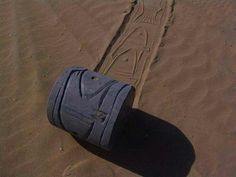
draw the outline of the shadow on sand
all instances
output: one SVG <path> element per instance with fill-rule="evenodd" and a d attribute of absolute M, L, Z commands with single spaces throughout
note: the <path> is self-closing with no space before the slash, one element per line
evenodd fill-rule
<path fill-rule="evenodd" d="M 118 139 L 117 143 L 113 147 L 112 151 L 108 152 L 102 150 L 84 142 L 79 141 L 80 144 L 88 150 L 97 155 L 120 166 L 129 170 L 142 176 L 149 177 L 184 177 L 188 174 L 195 159 L 195 154 L 193 146 L 183 133 L 179 129 L 167 122 L 144 112 L 136 109 L 134 109 L 121 136 Z"/>

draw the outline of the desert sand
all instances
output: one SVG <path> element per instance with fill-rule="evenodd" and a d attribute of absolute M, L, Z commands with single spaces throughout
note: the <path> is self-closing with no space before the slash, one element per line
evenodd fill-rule
<path fill-rule="evenodd" d="M 0 0 L 0 119 L 0 177 L 80 177 L 115 176 L 120 177 L 143 176 L 180 177 L 184 176 L 195 177 L 236 177 L 236 108 L 236 1 L 228 0 L 109 0 Z M 107 153 L 83 143 L 76 141 L 71 135 L 51 125 L 47 119 L 46 111 L 48 94 L 57 76 L 66 68 L 72 66 L 82 66 L 134 85 L 136 89 L 136 93 L 133 113 L 115 150 Z"/>

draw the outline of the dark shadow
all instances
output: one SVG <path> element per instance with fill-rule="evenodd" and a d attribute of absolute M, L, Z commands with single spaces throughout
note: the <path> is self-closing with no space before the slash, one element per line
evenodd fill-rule
<path fill-rule="evenodd" d="M 95 154 L 120 166 L 138 174 L 142 176 L 149 177 L 184 177 L 188 174 L 195 159 L 195 155 L 193 146 L 183 133 L 179 129 L 167 122 L 144 112 L 139 110 L 133 110 L 132 114 L 122 134 L 119 138 L 117 142 L 113 147 L 112 151 L 108 152 L 102 150 L 84 142 L 79 141 L 79 143 L 87 149 Z"/>

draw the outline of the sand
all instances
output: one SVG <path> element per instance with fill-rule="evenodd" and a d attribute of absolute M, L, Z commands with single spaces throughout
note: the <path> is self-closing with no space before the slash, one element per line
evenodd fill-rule
<path fill-rule="evenodd" d="M 227 177 L 236 176 L 236 139 L 235 135 L 236 125 L 236 81 L 236 10 L 236 2 L 232 0 L 141 0 L 137 1 L 127 0 L 58 0 L 1 0 L 0 5 L 0 115 L 1 119 L 0 130 L 0 176 L 7 177 L 16 177 L 103 176 L 154 176 Z M 46 113 L 47 98 L 53 83 L 58 75 L 67 67 L 76 65 L 85 67 L 102 73 L 125 82 L 133 84 L 136 88 L 135 109 L 123 137 L 114 152 L 107 154 L 79 143 L 67 133 L 49 124 Z"/>

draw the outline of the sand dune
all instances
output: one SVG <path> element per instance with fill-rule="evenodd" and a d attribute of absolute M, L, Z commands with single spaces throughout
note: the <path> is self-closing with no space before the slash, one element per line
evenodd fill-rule
<path fill-rule="evenodd" d="M 153 168 L 145 166 L 145 170 L 136 170 L 128 168 L 128 165 L 116 163 L 102 158 L 90 152 L 74 140 L 69 134 L 50 125 L 46 116 L 47 97 L 51 87 L 58 74 L 66 67 L 77 65 L 98 71 L 119 80 L 133 84 L 137 90 L 134 107 L 163 120 L 177 127 L 187 138 L 192 145 L 195 152 L 195 159 L 193 165 L 189 163 L 185 169 L 192 167 L 188 176 L 195 177 L 203 176 L 226 177 L 235 176 L 236 160 L 235 128 L 236 102 L 235 81 L 236 65 L 235 61 L 236 26 L 236 3 L 232 0 L 191 0 L 140 0 L 136 2 L 131 0 L 116 0 L 112 1 L 102 0 L 39 0 L 35 1 L 27 0 L 1 0 L 0 5 L 0 108 L 1 123 L 0 128 L 0 176 L 7 177 L 20 177 L 33 176 L 37 177 L 78 176 L 141 176 L 147 174 L 145 171 Z M 182 176 L 175 161 L 173 166 L 159 162 L 158 173 L 167 176 L 172 169 L 177 176 Z M 152 149 L 153 157 L 157 157 L 161 153 Z"/>
<path fill-rule="evenodd" d="M 236 167 L 233 159 L 235 156 L 235 143 L 233 143 L 235 126 L 235 100 L 236 92 L 234 91 L 235 83 L 235 74 L 232 68 L 234 65 L 232 61 L 233 53 L 231 50 L 235 42 L 234 36 L 230 39 L 226 37 L 231 34 L 234 27 L 235 11 L 236 4 L 228 1 L 222 2 L 215 1 L 204 3 L 199 2 L 195 4 L 180 1 L 182 3 L 176 3 L 175 10 L 175 21 L 169 30 L 163 41 L 164 46 L 159 49 L 158 62 L 152 64 L 150 73 L 143 90 L 141 104 L 143 109 L 172 123 L 182 130 L 192 142 L 195 149 L 196 159 L 192 171 L 197 172 L 201 176 L 234 176 Z M 154 96 L 156 101 L 152 103 Z M 149 106 L 151 102 L 153 106 Z"/>

